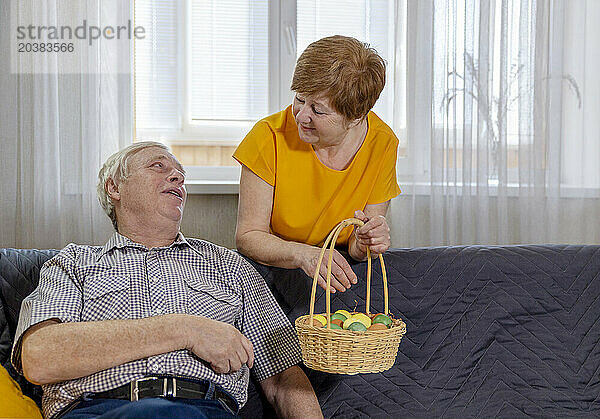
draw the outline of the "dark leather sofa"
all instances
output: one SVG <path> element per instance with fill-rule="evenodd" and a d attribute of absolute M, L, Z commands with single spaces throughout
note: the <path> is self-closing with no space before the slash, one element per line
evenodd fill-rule
<path fill-rule="evenodd" d="M 347 418 L 358 417 L 600 417 L 600 246 L 529 245 L 525 246 L 484 246 L 395 249 L 385 254 L 390 292 L 390 312 L 406 321 L 408 331 L 401 343 L 394 368 L 382 373 L 347 376 L 322 373 L 305 369 L 319 398 L 325 417 Z M 40 266 L 57 251 L 0 249 L 0 361 L 16 377 L 8 361 L 22 299 L 36 287 Z M 308 312 L 308 297 L 311 280 L 300 271 L 272 268 L 256 265 L 291 321 Z M 364 308 L 365 281 L 361 281 L 347 292 L 334 294 L 332 308 Z M 248 402 L 240 413 L 242 417 L 274 417 L 251 382 Z M 376 262 L 372 292 L 372 311 L 382 311 L 382 290 L 380 270 Z M 40 403 L 41 389 L 17 377 L 25 393 Z M 352 265 L 359 277 L 364 279 L 366 263 Z M 324 311 L 324 294 L 319 290 L 316 311 Z"/>

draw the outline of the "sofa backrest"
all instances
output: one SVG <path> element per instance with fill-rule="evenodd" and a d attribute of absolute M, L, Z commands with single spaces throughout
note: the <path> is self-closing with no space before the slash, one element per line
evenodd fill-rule
<path fill-rule="evenodd" d="M 36 288 L 39 280 L 39 271 L 43 263 L 55 255 L 59 251 L 55 250 L 15 249 L 0 249 L 0 362 L 4 365 L 9 360 L 11 348 L 15 333 L 22 300 Z"/>
<path fill-rule="evenodd" d="M 15 372 L 10 362 L 10 355 L 18 320 L 22 300 L 36 288 L 39 280 L 39 273 L 41 266 L 58 252 L 57 250 L 15 249 L 5 248 L 0 250 L 0 362 L 20 385 L 24 393 L 29 396 L 39 405 L 41 404 L 42 391 L 41 387 L 31 384 Z"/>

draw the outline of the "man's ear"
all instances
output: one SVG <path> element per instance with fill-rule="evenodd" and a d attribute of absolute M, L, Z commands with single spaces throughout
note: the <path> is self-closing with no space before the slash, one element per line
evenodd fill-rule
<path fill-rule="evenodd" d="M 110 178 L 106 181 L 105 185 L 105 189 L 109 197 L 114 201 L 119 201 L 120 199 L 120 194 L 118 186 L 112 178 Z"/>

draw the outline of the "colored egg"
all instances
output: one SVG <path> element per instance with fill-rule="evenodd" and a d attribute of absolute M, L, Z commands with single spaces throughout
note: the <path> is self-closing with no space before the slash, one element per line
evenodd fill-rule
<path fill-rule="evenodd" d="M 338 326 L 340 326 L 340 328 L 343 328 L 343 321 L 339 319 L 335 319 L 331 320 L 331 322 L 332 326 L 334 324 Z"/>
<path fill-rule="evenodd" d="M 319 321 L 323 327 L 327 325 L 327 320 L 325 316 L 321 314 L 316 314 L 318 315 L 314 315 L 314 319 Z"/>
<path fill-rule="evenodd" d="M 355 331 L 366 331 L 367 329 L 364 324 L 359 321 L 355 321 L 348 326 L 348 330 Z"/>
<path fill-rule="evenodd" d="M 333 314 L 341 314 L 346 317 L 344 318 L 346 319 L 342 319 L 344 320 L 350 318 L 352 316 L 351 313 L 346 310 L 342 309 L 338 310 Z"/>
<path fill-rule="evenodd" d="M 353 314 L 352 318 L 357 320 L 364 324 L 365 327 L 367 328 L 371 326 L 371 320 L 366 314 L 362 313 L 358 313 L 354 315 Z"/>
<path fill-rule="evenodd" d="M 373 323 L 368 329 L 369 331 L 376 330 L 385 330 L 389 328 L 385 325 L 386 324 L 381 323 Z"/>
<path fill-rule="evenodd" d="M 344 321 L 343 325 L 343 329 L 348 329 L 348 328 L 350 325 L 351 324 L 357 321 L 357 320 L 354 319 L 352 315 L 351 317 L 350 317 Z"/>
<path fill-rule="evenodd" d="M 330 325 L 330 328 L 334 330 L 343 330 L 343 328 L 339 325 L 335 323 L 332 322 Z"/>
<path fill-rule="evenodd" d="M 331 319 L 332 321 L 338 319 L 342 321 L 342 322 L 346 320 L 348 317 L 341 313 L 335 313 L 331 315 Z"/>
<path fill-rule="evenodd" d="M 388 327 L 392 324 L 392 321 L 390 317 L 386 315 L 382 314 L 379 314 L 373 318 L 373 323 L 381 323 Z"/>

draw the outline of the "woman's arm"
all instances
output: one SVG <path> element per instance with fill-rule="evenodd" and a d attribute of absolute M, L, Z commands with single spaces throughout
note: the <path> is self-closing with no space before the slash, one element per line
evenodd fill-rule
<path fill-rule="evenodd" d="M 350 236 L 348 252 L 353 259 L 359 261 L 366 260 L 366 247 L 369 246 L 373 257 L 378 254 L 383 253 L 390 247 L 391 241 L 389 234 L 390 230 L 385 218 L 389 205 L 389 200 L 383 203 L 372 205 L 366 205 L 364 211 L 355 211 L 355 217 L 365 222 L 365 225 L 354 229 L 354 233 Z"/>
<path fill-rule="evenodd" d="M 243 254 L 265 265 L 292 269 L 301 268 L 308 276 L 313 277 L 320 252 L 320 248 L 301 243 L 284 240 L 270 233 L 270 225 L 273 203 L 273 187 L 251 171 L 246 166 L 242 165 L 236 234 L 236 247 Z M 350 287 L 351 283 L 356 283 L 356 276 L 343 256 L 335 250 L 332 271 L 334 277 L 331 282 L 333 290 L 343 291 Z M 321 287 L 326 288 L 326 262 L 321 264 L 320 277 L 318 282 Z"/>

